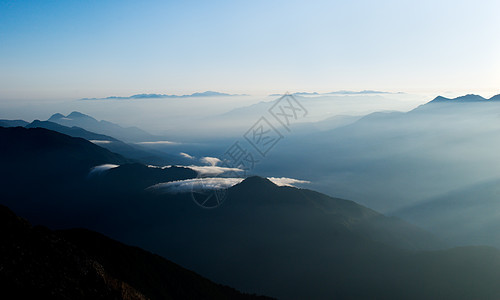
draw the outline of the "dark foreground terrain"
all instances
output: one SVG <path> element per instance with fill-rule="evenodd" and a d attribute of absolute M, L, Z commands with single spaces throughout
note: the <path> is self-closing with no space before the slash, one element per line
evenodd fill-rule
<path fill-rule="evenodd" d="M 125 245 L 92 231 L 81 229 L 75 229 L 63 231 L 52 231 L 44 227 L 33 227 L 25 220 L 17 216 L 5 206 L 0 206 L 0 283 L 3 299 L 265 299 L 267 298 L 243 294 L 231 288 L 216 284 L 159 256 L 135 247 Z"/>

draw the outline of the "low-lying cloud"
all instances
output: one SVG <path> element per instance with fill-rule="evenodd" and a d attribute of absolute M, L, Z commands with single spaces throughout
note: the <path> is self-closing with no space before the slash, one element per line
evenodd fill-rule
<path fill-rule="evenodd" d="M 208 190 L 226 189 L 235 185 L 243 181 L 243 178 L 194 178 L 196 179 L 191 179 L 168 182 L 164 183 L 160 183 L 147 188 L 147 190 L 163 193 L 180 193 L 187 192 L 195 190 L 199 191 Z"/>
<path fill-rule="evenodd" d="M 106 140 L 88 140 L 91 142 L 95 144 L 108 144 L 112 143 L 112 141 Z"/>
<path fill-rule="evenodd" d="M 218 158 L 214 157 L 202 157 L 200 160 L 200 162 L 213 166 L 215 166 L 221 162 L 222 161 Z"/>
<path fill-rule="evenodd" d="M 119 165 L 113 164 L 104 164 L 93 167 L 90 171 L 89 174 L 90 175 L 99 174 L 113 168 L 119 167 Z"/>
<path fill-rule="evenodd" d="M 182 167 L 189 168 L 197 172 L 200 177 L 204 177 L 217 176 L 222 175 L 222 174 L 231 172 L 232 174 L 237 173 L 239 174 L 244 172 L 244 169 L 226 167 L 209 165 L 211 166 L 207 166 L 189 165 L 190 166 L 183 165 L 179 165 L 177 166 Z M 154 168 L 165 169 L 171 167 L 171 165 L 163 166 L 148 165 L 149 168 Z"/>
<path fill-rule="evenodd" d="M 275 177 L 269 177 L 266 179 L 268 179 L 275 184 L 279 186 L 290 186 L 294 187 L 297 184 L 308 184 L 311 182 L 309 181 L 301 180 L 297 179 L 282 177 L 279 178 Z"/>
<path fill-rule="evenodd" d="M 194 156 L 192 156 L 184 152 L 180 152 L 179 155 L 181 155 L 181 156 L 192 160 L 193 158 L 194 160 Z"/>
<path fill-rule="evenodd" d="M 201 176 L 218 176 L 223 174 L 224 173 L 231 172 L 242 173 L 244 170 L 237 168 L 233 168 L 217 166 L 199 166 L 191 165 L 186 167 L 196 171 Z"/>
<path fill-rule="evenodd" d="M 138 142 L 135 144 L 144 145 L 178 145 L 181 143 L 170 141 L 152 141 L 150 142 Z"/>
<path fill-rule="evenodd" d="M 198 178 L 161 183 L 148 187 L 146 190 L 163 193 L 180 193 L 194 191 L 201 191 L 222 189 L 226 189 L 242 182 L 245 178 L 230 178 L 210 177 L 205 178 Z M 271 177 L 267 177 L 270 181 L 279 186 L 294 186 L 294 184 L 304 184 L 311 183 L 308 181 L 283 177 L 279 178 Z"/>

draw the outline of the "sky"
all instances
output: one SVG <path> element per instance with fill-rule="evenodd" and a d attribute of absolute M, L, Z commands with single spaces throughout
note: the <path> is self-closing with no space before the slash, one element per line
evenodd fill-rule
<path fill-rule="evenodd" d="M 6 1 L 0 0 L 0 100 L 75 99 L 86 97 L 126 96 L 141 93 L 185 94 L 209 90 L 232 93 L 259 94 L 281 93 L 287 91 L 380 90 L 398 92 L 439 94 L 476 92 L 489 97 L 500 92 L 500 1 L 407 1 L 403 0 L 357 1 L 103 1 Z"/>

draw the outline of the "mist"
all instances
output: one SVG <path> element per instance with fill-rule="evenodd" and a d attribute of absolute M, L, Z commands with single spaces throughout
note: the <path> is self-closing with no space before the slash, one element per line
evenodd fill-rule
<path fill-rule="evenodd" d="M 500 104 L 494 101 L 461 101 L 438 102 L 421 95 L 383 93 L 379 94 L 317 95 L 293 95 L 307 111 L 305 117 L 296 119 L 287 130 L 268 111 L 280 99 L 277 95 L 264 98 L 250 96 L 239 96 L 169 99 L 80 100 L 54 103 L 33 109 L 42 120 L 54 112 L 80 111 L 125 126 L 136 126 L 153 134 L 141 142 L 128 142 L 145 153 L 136 157 L 153 166 L 163 167 L 175 157 L 175 164 L 193 169 L 201 176 L 260 175 L 272 178 L 298 178 L 297 183 L 308 183 L 307 187 L 333 196 L 352 200 L 383 213 L 403 218 L 432 232 L 457 245 L 484 244 L 498 246 L 495 229 L 500 222 L 496 213 L 497 203 L 491 199 L 496 193 L 494 182 L 500 181 L 500 169 L 495 167 L 500 151 Z M 283 137 L 265 156 L 256 160 L 255 166 L 249 170 L 242 166 L 226 166 L 224 154 L 238 140 L 249 149 L 253 148 L 243 137 L 261 117 L 267 118 Z M 116 151 L 116 142 L 103 140 L 90 140 L 97 145 Z M 28 110 L 18 117 L 28 117 L 32 112 Z M 471 194 L 467 202 L 463 195 Z M 158 159 L 147 158 L 154 154 Z"/>

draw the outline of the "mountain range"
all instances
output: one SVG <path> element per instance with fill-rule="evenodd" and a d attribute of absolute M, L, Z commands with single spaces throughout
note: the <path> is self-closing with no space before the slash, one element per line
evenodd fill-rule
<path fill-rule="evenodd" d="M 391 94 L 391 92 L 380 91 L 370 90 L 355 91 L 345 90 L 338 90 L 340 91 L 326 92 L 328 93 L 310 92 L 296 92 L 291 95 L 302 96 L 310 96 L 329 95 L 360 95 L 381 94 Z M 284 94 L 272 94 L 268 96 L 281 96 Z"/>
<path fill-rule="evenodd" d="M 145 164 L 161 165 L 174 164 L 189 164 L 192 162 L 176 152 L 166 152 L 144 147 L 141 143 L 132 142 L 135 140 L 152 141 L 164 140 L 166 138 L 152 135 L 138 128 L 125 128 L 113 123 L 106 121 L 99 121 L 87 115 L 77 112 L 73 112 L 67 116 L 57 113 L 53 115 L 46 121 L 35 120 L 31 123 L 21 120 L 0 120 L 0 126 L 7 127 L 44 128 L 71 136 L 83 138 L 101 146 L 111 151 L 125 156 L 129 158 Z M 123 137 L 127 142 L 115 138 L 114 135 Z"/>
<path fill-rule="evenodd" d="M 65 116 L 59 113 L 52 115 L 47 121 L 70 127 L 76 126 L 92 132 L 112 136 L 120 140 L 128 142 L 141 142 L 161 139 L 162 138 L 150 134 L 143 130 L 136 127 L 132 127 L 124 128 L 116 124 L 103 120 L 99 121 L 87 115 L 75 111 Z"/>
<path fill-rule="evenodd" d="M 138 94 L 130 96 L 123 97 L 119 96 L 111 96 L 103 98 L 83 98 L 80 100 L 113 100 L 136 99 L 147 99 L 170 98 L 183 98 L 206 97 L 216 97 L 239 96 L 247 96 L 243 94 L 231 94 L 212 91 L 206 91 L 204 92 L 197 92 L 192 94 L 182 95 L 157 94 Z"/>
<path fill-rule="evenodd" d="M 446 103 L 450 103 L 451 102 L 455 103 L 476 102 L 486 102 L 499 101 L 500 99 L 500 94 L 492 97 L 488 99 L 483 97 L 479 95 L 472 94 L 468 94 L 466 95 L 454 98 L 448 98 L 441 96 L 436 97 L 436 98 L 426 104 Z"/>
<path fill-rule="evenodd" d="M 475 95 L 468 95 L 445 101 L 441 96 L 408 112 L 384 112 L 372 113 L 350 123 L 336 128 L 319 131 L 309 127 L 309 131 L 297 131 L 282 141 L 277 149 L 267 157 L 266 163 L 257 165 L 255 172 L 266 175 L 272 172 L 281 172 L 290 177 L 298 177 L 311 181 L 311 187 L 322 192 L 353 200 L 383 213 L 409 219 L 414 223 L 444 238 L 448 236 L 454 245 L 484 244 L 498 247 L 498 217 L 495 209 L 496 189 L 493 183 L 500 181 L 500 171 L 491 164 L 498 159 L 500 148 L 500 124 L 498 120 L 500 109 L 499 95 L 488 99 Z M 478 220 L 473 223 L 469 219 Z"/>
<path fill-rule="evenodd" d="M 167 258 L 216 282 L 231 286 L 245 292 L 256 293 L 286 299 L 314 298 L 319 299 L 373 298 L 394 299 L 435 299 L 439 298 L 466 299 L 472 298 L 491 299 L 500 297 L 500 288 L 495 279 L 500 275 L 500 250 L 488 247 L 465 247 L 446 250 L 447 244 L 426 231 L 397 218 L 389 217 L 351 201 L 331 197 L 311 190 L 277 186 L 268 180 L 260 177 L 249 177 L 226 191 L 227 198 L 220 207 L 210 210 L 202 209 L 193 202 L 190 193 L 152 193 L 145 187 L 161 182 L 180 181 L 196 177 L 197 173 L 188 168 L 173 167 L 162 169 L 142 165 L 81 138 L 75 138 L 43 128 L 0 128 L 0 137 L 7 147 L 0 148 L 0 157 L 3 168 L 0 202 L 32 222 L 58 229 L 81 227 L 95 230 L 126 244 L 136 245 Z M 108 254 L 97 245 L 107 245 L 101 236 L 80 231 L 67 231 L 63 238 L 92 255 L 114 277 L 144 294 L 150 287 L 145 287 L 147 282 L 158 282 L 158 279 L 142 280 L 146 275 L 129 278 L 137 272 L 124 270 L 118 246 Z M 112 167 L 97 173 L 90 173 L 93 167 L 110 163 Z M 72 270 L 71 261 L 62 258 L 60 263 Z M 142 259 L 134 257 L 131 261 L 143 267 Z M 121 277 L 115 274 L 129 274 Z"/>
<path fill-rule="evenodd" d="M 189 161 L 179 155 L 171 154 L 163 152 L 155 151 L 151 149 L 146 149 L 137 144 L 125 143 L 113 137 L 106 135 L 92 132 L 76 126 L 69 127 L 50 121 L 42 121 L 36 120 L 24 126 L 26 128 L 44 128 L 71 136 L 84 138 L 109 150 L 146 164 L 164 165 L 173 163 L 178 164 L 185 164 Z"/>

